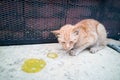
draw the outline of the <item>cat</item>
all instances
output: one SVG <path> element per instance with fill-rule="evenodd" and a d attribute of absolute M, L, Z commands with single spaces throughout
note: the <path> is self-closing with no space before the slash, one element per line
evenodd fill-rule
<path fill-rule="evenodd" d="M 104 48 L 109 42 L 111 43 L 113 42 L 115 44 L 120 45 L 120 42 L 118 41 L 117 41 L 110 39 L 107 38 L 107 33 L 105 28 L 103 24 L 102 24 L 96 20 L 92 19 L 85 19 L 83 20 L 82 20 L 76 24 L 75 25 L 67 24 L 63 26 L 58 30 L 50 31 L 56 36 L 58 40 L 59 44 L 61 44 L 64 50 L 68 53 L 73 56 L 76 56 L 77 55 L 85 49 L 89 48 L 91 53 L 95 53 L 100 50 Z"/>

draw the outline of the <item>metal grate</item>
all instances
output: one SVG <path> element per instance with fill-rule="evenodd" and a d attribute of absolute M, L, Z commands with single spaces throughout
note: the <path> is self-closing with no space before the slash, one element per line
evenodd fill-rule
<path fill-rule="evenodd" d="M 58 29 L 63 25 L 67 23 L 74 24 L 83 19 L 88 18 L 92 18 L 96 19 L 105 25 L 106 28 L 109 34 L 107 36 L 115 39 L 120 39 L 120 28 L 119 30 L 120 23 L 120 12 L 119 4 L 120 6 L 120 1 L 116 0 L 112 1 L 114 0 L 1 0 L 0 3 L 0 45 L 20 44 L 40 43 L 46 43 L 57 42 L 56 38 L 49 32 L 52 30 Z"/>

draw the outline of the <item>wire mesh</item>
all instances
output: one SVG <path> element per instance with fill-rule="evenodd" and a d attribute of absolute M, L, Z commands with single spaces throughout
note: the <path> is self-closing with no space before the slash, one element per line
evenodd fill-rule
<path fill-rule="evenodd" d="M 54 35 L 51 34 L 50 31 L 53 30 L 59 29 L 62 25 L 69 23 L 70 24 L 74 24 L 83 19 L 89 18 L 93 18 L 98 20 L 99 21 L 104 24 L 108 32 L 108 37 L 110 37 L 116 39 L 120 39 L 120 27 L 119 29 L 120 23 L 120 12 L 119 4 L 120 6 L 120 1 L 116 0 L 112 1 L 114 0 L 1 0 L 0 3 L 0 45 L 19 44 L 38 43 L 48 43 L 57 42 L 57 41 Z"/>

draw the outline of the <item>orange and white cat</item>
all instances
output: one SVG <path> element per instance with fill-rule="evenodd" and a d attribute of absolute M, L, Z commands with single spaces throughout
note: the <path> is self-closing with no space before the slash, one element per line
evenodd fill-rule
<path fill-rule="evenodd" d="M 104 48 L 108 43 L 109 42 L 114 42 L 114 40 L 112 41 L 111 39 L 107 39 L 107 35 L 105 27 L 99 22 L 93 19 L 85 19 L 81 21 L 74 25 L 68 24 L 65 25 L 60 28 L 60 30 L 58 30 L 50 31 L 54 34 L 55 34 L 58 39 L 58 42 L 62 45 L 63 49 L 69 53 L 69 54 L 73 56 L 77 55 L 82 51 L 87 48 L 90 48 L 90 52 L 93 53 L 94 53 Z M 118 41 L 116 41 L 115 44 L 120 45 L 120 42 Z"/>

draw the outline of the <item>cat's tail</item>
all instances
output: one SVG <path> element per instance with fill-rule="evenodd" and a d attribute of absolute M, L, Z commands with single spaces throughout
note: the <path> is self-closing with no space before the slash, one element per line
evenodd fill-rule
<path fill-rule="evenodd" d="M 120 41 L 119 40 L 115 40 L 113 39 L 107 38 L 106 43 L 107 41 L 107 45 L 113 45 L 120 46 Z"/>

